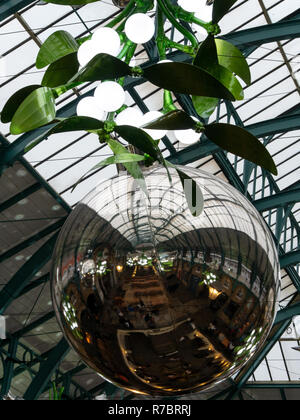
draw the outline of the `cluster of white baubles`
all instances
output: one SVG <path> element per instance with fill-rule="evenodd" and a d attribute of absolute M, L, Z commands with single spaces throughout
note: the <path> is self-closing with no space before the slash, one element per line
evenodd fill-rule
<path fill-rule="evenodd" d="M 94 95 L 83 98 L 77 105 L 77 116 L 85 116 L 97 119 L 101 121 L 105 119 L 108 112 L 116 112 L 125 104 L 126 96 L 124 89 L 119 83 L 112 81 L 103 81 L 96 89 Z M 106 53 L 116 57 L 120 53 L 121 47 L 119 34 L 113 28 L 102 27 L 93 34 L 92 38 L 81 45 L 78 52 L 78 60 L 81 66 L 85 66 L 92 58 L 101 53 Z M 145 14 L 137 13 L 128 18 L 126 22 L 125 29 L 126 36 L 134 43 L 145 43 L 152 39 L 155 31 L 154 20 Z M 143 115 L 141 111 L 134 108 L 128 107 L 116 116 L 115 121 L 117 125 L 131 125 L 139 128 L 163 115 L 160 111 L 150 111 Z M 180 130 L 174 132 L 176 138 L 184 144 L 190 144 L 199 140 L 199 135 L 192 130 Z M 159 140 L 167 134 L 167 130 L 155 130 L 143 129 L 155 140 Z M 130 65 L 134 67 L 134 57 Z"/>

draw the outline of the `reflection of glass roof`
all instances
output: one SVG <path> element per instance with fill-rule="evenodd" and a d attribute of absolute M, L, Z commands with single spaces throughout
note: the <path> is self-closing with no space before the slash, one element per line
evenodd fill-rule
<path fill-rule="evenodd" d="M 232 121 L 247 128 L 262 140 L 272 155 L 278 168 L 278 176 L 272 176 L 251 164 L 224 152 L 205 140 L 188 147 L 178 142 L 170 132 L 162 144 L 163 154 L 172 160 L 208 171 L 231 183 L 250 198 L 264 217 L 277 241 L 281 263 L 282 292 L 279 304 L 280 314 L 269 343 L 253 365 L 247 367 L 235 378 L 237 385 L 229 396 L 235 398 L 242 389 L 244 398 L 255 399 L 262 395 L 269 398 L 299 399 L 300 352 L 292 348 L 299 346 L 299 337 L 291 321 L 300 311 L 297 305 L 300 283 L 299 224 L 300 218 L 299 191 L 299 153 L 300 109 L 299 105 L 300 63 L 299 55 L 300 13 L 298 2 L 290 0 L 239 0 L 222 22 L 222 35 L 243 50 L 251 67 L 252 84 L 245 89 L 245 99 L 234 105 L 222 103 L 210 120 Z M 17 340 L 0 342 L 0 352 L 5 358 L 8 353 L 19 361 L 14 367 L 11 391 L 17 396 L 39 395 L 33 378 L 38 377 L 39 360 L 45 360 L 51 350 L 59 374 L 66 381 L 65 371 L 73 378 L 68 393 L 80 397 L 100 394 L 105 386 L 101 379 L 80 363 L 74 352 L 67 353 L 59 341 L 62 337 L 52 311 L 49 283 L 49 254 L 54 242 L 53 237 L 58 231 L 71 208 L 102 179 L 116 174 L 112 167 L 89 173 L 72 194 L 72 187 L 84 173 L 110 153 L 109 148 L 99 144 L 96 135 L 83 133 L 56 134 L 23 156 L 23 148 L 43 133 L 43 129 L 19 136 L 10 135 L 8 126 L 0 124 L 2 146 L 0 164 L 2 175 L 0 182 L 0 303 L 1 313 L 7 315 L 8 332 Z M 74 37 L 81 37 L 113 18 L 120 11 L 108 0 L 74 8 L 49 4 L 42 1 L 16 0 L 9 2 L 3 1 L 0 6 L 0 109 L 13 93 L 24 86 L 40 83 L 44 71 L 36 70 L 34 63 L 40 46 L 50 34 L 59 29 L 68 30 Z M 133 79 L 127 81 L 127 105 L 139 107 L 142 111 L 162 109 L 161 92 L 153 85 Z M 59 116 L 73 115 L 79 98 L 94 90 L 96 84 L 88 84 L 82 88 L 72 91 L 59 99 Z M 151 45 L 147 44 L 138 51 L 136 58 L 138 65 L 154 59 Z M 186 98 L 176 95 L 177 103 L 188 111 L 190 104 Z M 181 61 L 185 59 L 182 54 L 172 52 L 172 59 Z M 114 398 L 120 398 L 122 394 L 118 390 Z M 3 367 L 0 363 L 0 376 L 3 377 Z M 174 37 L 178 41 L 180 37 L 175 30 Z"/>

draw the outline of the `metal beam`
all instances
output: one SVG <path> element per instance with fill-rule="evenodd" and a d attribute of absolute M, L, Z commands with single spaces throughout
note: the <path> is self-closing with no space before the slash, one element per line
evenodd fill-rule
<path fill-rule="evenodd" d="M 296 303 L 278 311 L 274 324 L 275 325 L 288 320 L 292 320 L 293 317 L 296 316 L 300 315 L 300 302 L 299 302 L 297 303 Z"/>
<path fill-rule="evenodd" d="M 38 327 L 42 324 L 47 322 L 55 317 L 55 313 L 56 312 L 52 311 L 42 317 L 33 322 L 26 326 L 15 332 L 8 338 L 0 341 L 0 347 L 2 347 L 6 345 L 14 339 L 16 338 L 19 339 L 24 336 L 29 332 Z"/>
<path fill-rule="evenodd" d="M 281 256 L 280 257 L 280 264 L 281 268 L 284 268 L 291 265 L 295 265 L 300 263 L 300 250 L 298 249 L 299 250 L 289 252 Z"/>
<path fill-rule="evenodd" d="M 0 255 L 0 263 L 11 257 L 16 254 L 23 250 L 32 245 L 36 242 L 42 239 L 52 233 L 56 231 L 62 227 L 66 220 L 66 218 L 63 218 L 58 221 L 52 224 L 41 231 L 38 232 L 31 236 L 21 243 L 10 249 Z"/>
<path fill-rule="evenodd" d="M 290 204 L 300 202 L 300 188 L 296 188 L 298 189 L 294 189 L 286 191 L 282 191 L 274 195 L 273 195 L 256 200 L 253 203 L 257 210 L 261 212 Z"/>
<path fill-rule="evenodd" d="M 235 387 L 233 389 L 229 394 L 226 399 L 231 400 L 235 398 L 253 373 L 270 351 L 291 323 L 290 319 L 274 326 L 269 337 L 268 338 L 264 346 L 258 355 L 252 359 L 248 363 L 241 371 L 235 379 L 236 383 Z"/>
<path fill-rule="evenodd" d="M 0 21 L 1 21 L 9 17 L 20 10 L 24 8 L 30 4 L 33 3 L 33 0 L 3 0 L 1 1 L 0 10 Z"/>
<path fill-rule="evenodd" d="M 17 298 L 23 289 L 30 281 L 37 272 L 51 259 L 53 250 L 59 233 L 55 233 L 16 273 L 11 279 L 5 287 L 1 290 L 0 295 L 0 314 L 2 314 L 13 301 L 13 300 Z"/>
<path fill-rule="evenodd" d="M 300 112 L 296 114 L 292 113 L 291 115 L 287 114 L 279 117 L 251 125 L 245 126 L 245 129 L 257 137 L 264 137 L 273 134 L 281 133 L 289 131 L 294 131 L 300 129 Z M 177 153 L 177 155 L 169 159 L 171 162 L 184 165 L 190 163 L 205 157 L 220 152 L 221 148 L 203 136 L 200 142 L 188 147 Z"/>
<path fill-rule="evenodd" d="M 38 373 L 28 388 L 24 395 L 24 400 L 37 400 L 44 391 L 52 375 L 57 369 L 59 365 L 66 356 L 69 353 L 70 349 L 69 345 L 64 338 L 57 344 L 57 345 L 50 353 L 47 359 L 44 363 L 41 363 L 40 368 Z"/>
<path fill-rule="evenodd" d="M 264 44 L 276 41 L 296 38 L 300 36 L 300 15 L 299 13 L 292 19 L 285 19 L 279 22 L 268 25 L 264 25 L 236 32 L 231 33 L 220 37 L 221 38 L 236 45 L 238 48 L 243 49 L 253 46 L 257 47 Z"/>
<path fill-rule="evenodd" d="M 16 204 L 20 201 L 41 189 L 41 185 L 38 183 L 36 183 L 22 191 L 5 201 L 0 204 L 0 213 L 11 207 Z"/>
<path fill-rule="evenodd" d="M 0 394 L 0 400 L 2 400 L 5 395 L 9 392 L 11 386 L 12 378 L 13 380 L 14 361 L 16 354 L 18 345 L 18 341 L 16 338 L 12 338 L 9 344 L 8 352 L 9 356 L 6 359 L 4 363 L 3 370 L 4 370 L 2 384 Z"/>

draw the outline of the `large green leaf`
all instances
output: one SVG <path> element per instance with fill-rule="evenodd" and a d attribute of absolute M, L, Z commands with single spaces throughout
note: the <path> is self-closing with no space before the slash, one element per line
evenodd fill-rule
<path fill-rule="evenodd" d="M 167 130 L 183 130 L 190 129 L 194 128 L 196 123 L 186 112 L 179 110 L 174 110 L 162 116 L 155 120 L 144 125 L 142 128 L 150 129 Z"/>
<path fill-rule="evenodd" d="M 50 65 L 45 73 L 42 81 L 42 85 L 53 88 L 66 84 L 78 71 L 79 67 L 79 63 L 77 59 L 77 53 L 73 53 L 61 58 L 55 62 Z"/>
<path fill-rule="evenodd" d="M 72 5 L 70 6 L 84 5 L 95 2 L 99 1 L 101 0 L 43 0 L 47 3 L 51 3 L 61 5 Z"/>
<path fill-rule="evenodd" d="M 198 115 L 203 118 L 207 119 L 212 115 L 216 108 L 219 102 L 219 99 L 215 98 L 204 97 L 192 95 L 192 101 L 195 109 Z"/>
<path fill-rule="evenodd" d="M 36 60 L 36 67 L 39 69 L 46 67 L 46 66 L 55 62 L 61 58 L 65 56 L 78 51 L 79 47 L 77 42 L 72 35 L 65 31 L 60 30 L 54 33 L 48 37 L 41 47 Z"/>
<path fill-rule="evenodd" d="M 230 9 L 237 1 L 238 0 L 214 0 L 213 7 L 212 23 L 217 23 L 227 14 Z"/>
<path fill-rule="evenodd" d="M 237 75 L 248 85 L 251 83 L 251 74 L 249 66 L 245 58 L 240 50 L 232 44 L 228 42 L 221 39 L 215 39 L 219 63 L 221 65 L 231 71 Z"/>
<path fill-rule="evenodd" d="M 121 153 L 107 158 L 100 162 L 83 175 L 75 185 L 72 190 L 73 191 L 80 182 L 84 179 L 87 174 L 93 171 L 102 167 L 107 166 L 114 164 L 131 164 L 129 163 L 144 161 L 146 157 L 139 155 L 130 153 L 126 152 L 128 153 Z"/>
<path fill-rule="evenodd" d="M 213 35 L 208 35 L 208 36 L 199 47 L 197 54 L 193 62 L 194 65 L 203 69 L 208 70 L 209 70 L 213 67 L 217 66 L 219 64 L 218 59 L 217 50 L 215 40 Z"/>
<path fill-rule="evenodd" d="M 140 167 L 137 162 L 127 162 L 129 163 L 124 163 L 124 165 L 127 170 L 131 175 L 138 183 L 145 194 L 148 196 L 148 193 L 146 184 L 143 173 Z M 122 154 L 130 154 L 130 152 L 122 145 L 116 140 L 112 139 L 108 139 L 107 143 L 115 155 Z"/>
<path fill-rule="evenodd" d="M 185 173 L 182 167 L 179 168 L 166 160 L 166 165 L 173 168 L 177 171 L 179 177 L 182 185 L 190 212 L 195 217 L 199 216 L 202 212 L 204 207 L 204 200 L 202 192 L 196 181 L 191 178 L 190 176 Z"/>
<path fill-rule="evenodd" d="M 29 96 L 32 92 L 41 87 L 40 85 L 31 85 L 21 89 L 18 91 L 13 95 L 11 97 L 6 103 L 1 113 L 1 122 L 4 123 L 10 123 L 15 113 L 24 100 Z"/>
<path fill-rule="evenodd" d="M 219 81 L 224 86 L 229 90 L 236 100 L 239 100 L 244 98 L 243 88 L 231 71 L 224 67 L 219 64 L 216 44 L 213 36 L 209 35 L 206 39 L 201 45 L 195 58 L 193 64 L 201 69 L 205 70 Z M 210 109 L 213 102 L 207 103 Z"/>
<path fill-rule="evenodd" d="M 124 62 L 108 54 L 103 53 L 97 55 L 85 66 L 68 82 L 73 83 L 79 83 L 97 81 L 102 81 L 108 79 L 115 79 L 126 76 L 131 74 L 131 67 Z"/>
<path fill-rule="evenodd" d="M 26 153 L 41 142 L 49 137 L 54 134 L 65 132 L 76 131 L 96 131 L 102 129 L 104 126 L 104 122 L 98 120 L 93 118 L 82 116 L 73 116 L 68 118 L 55 121 L 60 121 L 53 126 L 48 130 L 48 131 L 38 138 L 33 142 L 28 145 L 24 151 Z"/>
<path fill-rule="evenodd" d="M 52 122 L 55 118 L 56 113 L 55 106 L 55 98 L 52 89 L 45 87 L 41 87 L 41 88 L 34 90 L 22 103 L 17 110 L 13 117 L 10 128 L 11 134 L 20 134 L 34 129 Z"/>
<path fill-rule="evenodd" d="M 173 62 L 171 63 L 160 63 L 144 69 L 144 76 L 152 83 L 164 89 L 179 93 L 186 94 L 224 99 L 234 101 L 235 99 L 234 95 L 217 79 L 206 71 L 196 66 L 184 63 L 177 63 Z"/>
<path fill-rule="evenodd" d="M 258 139 L 246 130 L 240 127 L 228 124 L 220 123 L 215 123 L 205 127 L 204 133 L 208 138 L 219 146 L 227 151 L 252 162 L 260 166 L 274 174 L 277 175 L 277 171 L 276 166 L 271 156 L 268 151 Z"/>
<path fill-rule="evenodd" d="M 148 154 L 157 161 L 158 155 L 157 146 L 155 142 L 150 135 L 141 129 L 131 126 L 125 125 L 115 127 L 115 132 L 121 136 L 125 140 L 130 144 L 137 148 L 141 151 Z"/>

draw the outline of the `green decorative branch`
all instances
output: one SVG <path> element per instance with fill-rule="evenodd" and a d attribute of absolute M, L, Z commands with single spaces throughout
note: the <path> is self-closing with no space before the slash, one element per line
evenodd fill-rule
<path fill-rule="evenodd" d="M 116 28 L 122 47 L 118 57 L 103 53 L 95 55 L 86 65 L 79 69 L 77 54 L 79 47 L 91 39 L 91 36 L 76 40 L 66 31 L 58 31 L 52 34 L 41 47 L 35 64 L 39 69 L 47 67 L 41 84 L 24 87 L 14 94 L 6 103 L 1 114 L 1 122 L 10 124 L 10 132 L 16 135 L 49 125 L 47 133 L 29 145 L 25 152 L 30 150 L 45 139 L 56 133 L 83 130 L 97 135 L 101 143 L 106 143 L 112 151 L 113 156 L 98 164 L 96 168 L 113 164 L 122 163 L 147 195 L 147 190 L 140 162 L 147 166 L 157 162 L 164 166 L 171 182 L 170 168 L 174 168 L 163 158 L 158 143 L 144 130 L 194 130 L 199 136 L 203 134 L 222 148 L 254 163 L 277 175 L 277 172 L 273 159 L 261 142 L 244 129 L 228 124 L 203 124 L 174 106 L 172 93 L 191 95 L 194 108 L 200 118 L 209 119 L 221 99 L 232 101 L 244 99 L 243 88 L 238 78 L 248 85 L 252 82 L 249 67 L 242 53 L 233 45 L 214 36 L 220 32 L 219 23 L 237 0 L 214 0 L 212 22 L 204 22 L 178 6 L 171 4 L 169 0 L 157 0 L 156 15 L 157 19 L 156 44 L 160 61 L 167 60 L 167 50 L 173 48 L 192 56 L 193 64 L 170 62 L 164 62 L 141 67 L 131 67 L 130 63 L 136 52 L 137 44 L 128 39 L 124 30 L 127 19 L 136 13 L 145 13 L 153 9 L 153 0 L 131 0 L 125 9 L 105 27 Z M 101 82 L 112 80 L 123 86 L 125 78 L 129 77 L 142 77 L 149 82 L 163 89 L 163 116 L 141 128 L 115 124 L 115 117 L 128 106 L 124 105 L 118 110 L 108 113 L 106 122 L 94 118 L 78 116 L 62 119 L 56 117 L 56 99 L 68 91 L 88 82 Z M 181 169 L 175 168 L 182 184 L 188 180 L 192 183 L 192 197 L 185 191 L 188 205 L 193 215 L 198 216 L 201 209 L 201 205 L 195 210 L 195 197 L 201 195 L 197 186 Z M 195 23 L 205 28 L 208 33 L 206 40 L 199 45 L 195 36 L 182 25 L 182 21 L 189 23 Z M 187 45 L 180 44 L 167 37 L 164 31 L 165 19 L 186 38 Z M 64 5 L 81 5 L 92 3 L 98 0 L 45 0 L 49 3 Z M 120 135 L 128 144 L 142 152 L 140 156 L 131 153 L 115 139 Z"/>

